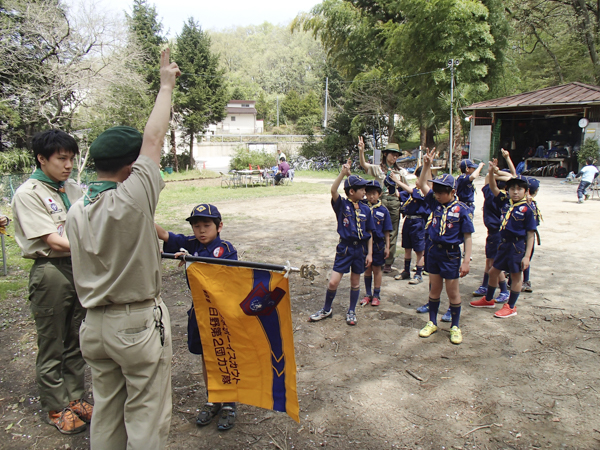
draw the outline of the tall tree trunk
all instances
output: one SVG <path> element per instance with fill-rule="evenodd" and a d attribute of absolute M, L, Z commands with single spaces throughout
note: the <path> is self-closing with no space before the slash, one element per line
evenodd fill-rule
<path fill-rule="evenodd" d="M 395 139 L 395 132 L 394 134 L 395 129 L 394 116 L 394 112 L 389 110 L 388 115 L 388 143 L 392 143 L 396 142 Z"/>
<path fill-rule="evenodd" d="M 453 154 L 453 166 L 457 168 L 462 156 L 461 154 L 462 148 L 462 132 L 463 126 L 462 121 L 458 113 L 453 115 L 454 122 L 453 131 L 454 135 Z"/>
<path fill-rule="evenodd" d="M 189 136 L 190 140 L 189 145 L 190 168 L 193 169 L 195 168 L 195 163 L 193 155 L 194 143 L 194 134 L 196 134 L 192 131 Z"/>
<path fill-rule="evenodd" d="M 174 171 L 179 172 L 178 164 L 178 160 L 176 150 L 176 123 L 174 107 L 172 105 L 171 110 L 171 114 L 169 126 L 170 130 L 170 144 L 171 148 L 170 150 L 173 156 Z"/>
<path fill-rule="evenodd" d="M 593 31 L 593 24 L 589 14 L 585 0 L 573 0 L 573 5 L 576 14 L 580 20 L 580 25 L 581 31 L 584 37 L 584 43 L 587 47 L 591 59 L 594 67 L 594 73 L 596 84 L 600 84 L 600 60 L 595 45 L 595 37 Z"/>

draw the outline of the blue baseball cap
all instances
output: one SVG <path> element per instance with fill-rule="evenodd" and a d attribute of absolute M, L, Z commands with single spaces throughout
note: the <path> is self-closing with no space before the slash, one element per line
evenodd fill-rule
<path fill-rule="evenodd" d="M 517 176 L 510 179 L 506 181 L 506 186 L 507 190 L 511 185 L 517 185 L 527 189 L 529 185 L 526 177 L 521 175 L 517 175 Z"/>
<path fill-rule="evenodd" d="M 357 188 L 366 187 L 369 183 L 361 177 L 356 175 L 351 175 L 345 180 L 344 184 L 344 188 Z"/>
<path fill-rule="evenodd" d="M 221 219 L 221 215 L 216 206 L 209 204 L 202 204 L 195 206 L 190 215 L 186 220 L 190 222 L 195 218 L 199 217 L 216 218 Z"/>
<path fill-rule="evenodd" d="M 539 189 L 540 183 L 536 178 L 530 177 L 525 177 L 527 181 L 529 193 L 532 194 L 536 192 Z"/>
<path fill-rule="evenodd" d="M 381 194 L 382 190 L 380 183 L 376 180 L 372 180 L 368 182 L 366 186 L 367 190 L 372 189 L 377 189 Z"/>
<path fill-rule="evenodd" d="M 466 169 L 467 167 L 470 168 L 478 168 L 478 165 L 473 162 L 469 159 L 465 159 L 461 161 L 460 166 L 461 171 Z"/>
<path fill-rule="evenodd" d="M 455 180 L 453 176 L 449 174 L 443 174 L 439 176 L 432 180 L 427 180 L 430 182 L 441 185 L 445 186 L 450 187 L 455 190 Z"/>

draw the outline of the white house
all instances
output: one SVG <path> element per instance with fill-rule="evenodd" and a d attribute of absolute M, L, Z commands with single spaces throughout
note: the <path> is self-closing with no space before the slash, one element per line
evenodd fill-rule
<path fill-rule="evenodd" d="M 226 107 L 227 117 L 221 122 L 217 123 L 213 133 L 218 134 L 257 134 L 263 132 L 263 121 L 256 119 L 257 112 L 255 106 L 257 101 L 251 100 L 230 100 Z"/>

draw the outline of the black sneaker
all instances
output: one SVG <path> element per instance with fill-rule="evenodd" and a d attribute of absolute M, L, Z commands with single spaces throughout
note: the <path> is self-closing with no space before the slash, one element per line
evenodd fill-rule
<path fill-rule="evenodd" d="M 395 276 L 394 278 L 397 280 L 406 280 L 411 278 L 410 272 L 404 271 L 403 270 L 400 274 Z"/>
<path fill-rule="evenodd" d="M 311 315 L 309 319 L 309 321 L 314 322 L 322 320 L 328 318 L 332 317 L 332 309 L 328 310 L 330 311 L 325 311 L 323 308 L 316 313 Z"/>

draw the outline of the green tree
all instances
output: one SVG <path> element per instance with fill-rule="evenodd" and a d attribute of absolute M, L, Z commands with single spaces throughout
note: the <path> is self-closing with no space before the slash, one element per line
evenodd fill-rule
<path fill-rule="evenodd" d="M 295 122 L 301 115 L 301 106 L 302 98 L 296 90 L 290 90 L 281 102 L 281 111 L 284 115 L 286 119 L 290 120 Z"/>
<path fill-rule="evenodd" d="M 190 162 L 193 168 L 195 163 L 193 157 L 193 141 L 196 134 L 203 131 L 209 124 L 218 122 L 226 116 L 225 107 L 229 96 L 223 77 L 223 70 L 218 67 L 218 55 L 212 52 L 210 38 L 193 19 L 189 18 L 184 24 L 182 31 L 176 38 L 176 47 L 173 58 L 178 64 L 183 74 L 179 81 L 179 94 L 175 98 L 176 109 L 182 115 L 182 126 L 189 140 Z"/>

